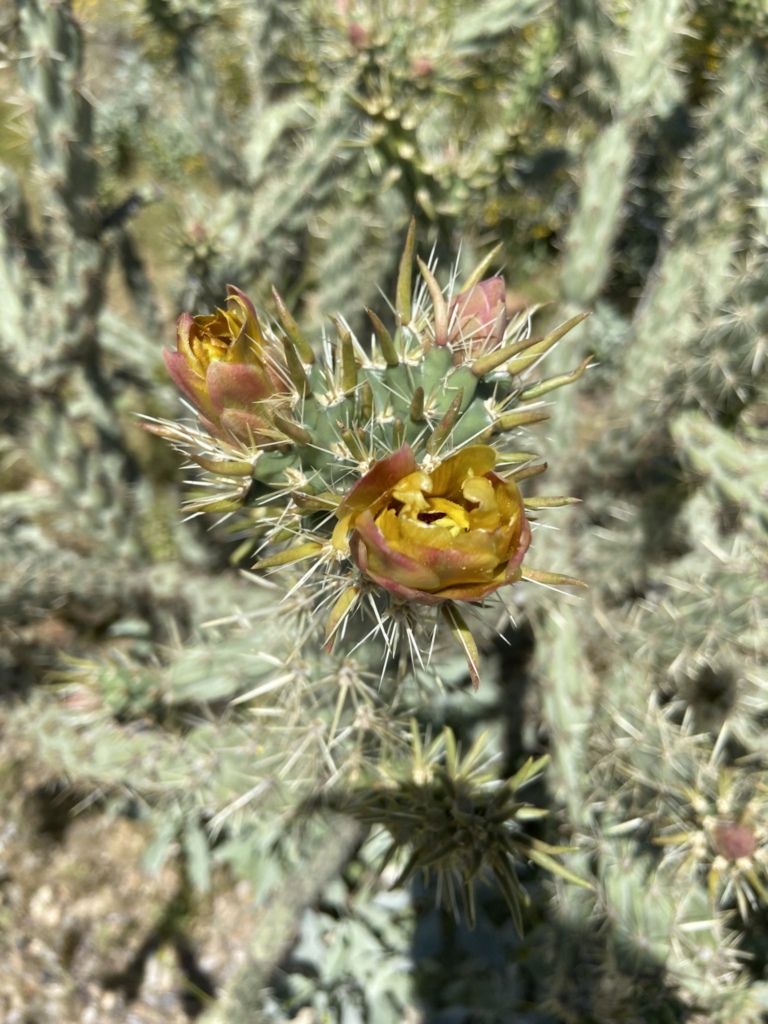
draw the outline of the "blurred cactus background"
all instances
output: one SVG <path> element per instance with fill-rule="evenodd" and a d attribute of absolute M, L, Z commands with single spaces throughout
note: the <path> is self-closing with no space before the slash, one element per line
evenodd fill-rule
<path fill-rule="evenodd" d="M 0 12 L 0 943 L 0 1017 L 8 1024 L 87 1022 L 393 1024 L 759 1023 L 768 1020 L 768 17 L 762 0 L 280 0 L 5 0 Z M 339 325 L 368 344 L 373 316 L 390 324 L 410 218 L 419 254 L 446 288 L 499 248 L 486 273 L 503 272 L 509 316 L 537 307 L 536 332 L 592 311 L 547 357 L 547 378 L 594 360 L 580 381 L 546 399 L 549 422 L 521 425 L 520 446 L 547 459 L 546 489 L 532 476 L 521 484 L 529 509 L 541 494 L 574 495 L 582 504 L 541 513 L 530 563 L 584 579 L 589 591 L 517 582 L 476 632 L 482 682 L 475 694 L 462 650 L 439 640 L 428 663 L 384 662 L 381 642 L 326 652 L 302 586 L 284 595 L 296 575 L 253 573 L 254 549 L 245 520 L 182 511 L 194 472 L 138 418 L 190 419 L 163 365 L 179 313 L 211 314 L 234 283 L 276 324 L 275 287 L 315 352 Z"/>

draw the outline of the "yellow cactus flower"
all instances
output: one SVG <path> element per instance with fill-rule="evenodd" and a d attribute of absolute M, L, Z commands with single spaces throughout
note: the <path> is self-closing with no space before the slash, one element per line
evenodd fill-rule
<path fill-rule="evenodd" d="M 266 341 L 252 304 L 245 294 L 233 286 L 228 286 L 228 310 L 217 309 L 215 314 L 194 317 L 187 313 L 180 315 L 177 326 L 177 350 L 163 353 L 168 372 L 181 391 L 199 412 L 203 426 L 214 436 L 256 443 L 269 439 L 270 421 L 263 413 L 259 413 L 258 404 L 288 390 L 282 353 Z"/>
<path fill-rule="evenodd" d="M 518 486 L 493 472 L 499 457 L 493 447 L 478 445 L 464 448 L 433 468 L 418 467 L 412 449 L 407 445 L 373 465 L 344 498 L 336 513 L 339 520 L 332 540 L 338 551 L 347 551 L 362 574 L 402 599 L 419 604 L 436 604 L 447 601 L 479 601 L 503 586 L 520 580 L 522 560 L 530 542 L 530 531 Z"/>

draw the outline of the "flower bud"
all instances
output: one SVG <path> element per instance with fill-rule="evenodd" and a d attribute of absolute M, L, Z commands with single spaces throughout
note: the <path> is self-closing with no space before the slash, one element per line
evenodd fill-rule
<path fill-rule="evenodd" d="M 347 27 L 347 35 L 350 42 L 355 49 L 364 49 L 370 47 L 370 33 L 358 22 L 351 22 Z"/>
<path fill-rule="evenodd" d="M 408 444 L 402 448 L 376 463 L 349 492 L 337 511 L 339 522 L 334 533 L 334 545 L 341 550 L 347 542 L 352 559 L 363 574 L 399 598 L 422 604 L 437 604 L 444 601 L 479 601 L 504 585 L 520 580 L 522 560 L 530 542 L 530 532 L 518 487 L 493 472 L 498 457 L 493 447 L 473 446 L 460 450 L 432 470 L 419 467 Z"/>
<path fill-rule="evenodd" d="M 417 78 L 427 78 L 434 72 L 435 68 L 434 62 L 428 58 L 424 57 L 416 57 L 411 63 L 411 74 Z"/>
<path fill-rule="evenodd" d="M 282 353 L 265 338 L 252 303 L 240 290 L 230 285 L 228 289 L 228 310 L 217 309 L 216 314 L 195 316 L 185 313 L 180 316 L 177 325 L 177 351 L 163 351 L 166 367 L 175 384 L 199 412 L 202 424 L 210 433 L 225 440 L 235 439 L 248 443 L 268 440 L 269 420 L 266 408 L 259 410 L 259 404 L 288 391 Z"/>
<path fill-rule="evenodd" d="M 453 298 L 448 308 L 449 341 L 454 351 L 456 363 L 474 359 L 492 350 L 501 344 L 508 321 L 506 305 L 506 286 L 502 277 L 496 276 L 482 281 Z"/>
<path fill-rule="evenodd" d="M 716 853 L 723 857 L 727 860 L 733 862 L 743 858 L 752 856 L 757 846 L 757 841 L 754 831 L 749 826 L 733 821 L 719 821 L 713 831 L 713 843 Z"/>

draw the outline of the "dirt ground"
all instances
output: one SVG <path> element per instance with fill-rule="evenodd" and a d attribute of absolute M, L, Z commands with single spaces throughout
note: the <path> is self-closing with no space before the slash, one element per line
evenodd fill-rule
<path fill-rule="evenodd" d="M 0 783 L 0 1019 L 7 1024 L 183 1024 L 198 1017 L 242 961 L 253 926 L 250 893 L 245 883 L 234 886 L 223 878 L 215 879 L 212 894 L 192 899 L 185 893 L 177 867 L 171 861 L 154 877 L 141 867 L 147 840 L 142 824 L 76 806 L 72 795 L 38 785 L 18 766 L 9 768 L 6 761 Z"/>

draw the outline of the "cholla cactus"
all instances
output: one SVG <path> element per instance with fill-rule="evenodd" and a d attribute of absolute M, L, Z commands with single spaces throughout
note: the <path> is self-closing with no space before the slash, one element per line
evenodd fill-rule
<path fill-rule="evenodd" d="M 380 762 L 374 784 L 350 791 L 341 803 L 345 812 L 369 826 L 384 826 L 390 837 L 384 860 L 387 864 L 402 847 L 412 851 L 398 879 L 398 885 L 419 872 L 436 877 L 438 902 L 448 903 L 459 919 L 459 902 L 471 927 L 476 923 L 476 879 L 491 874 L 509 910 L 519 935 L 523 933 L 522 908 L 528 905 L 528 896 L 518 876 L 519 862 L 528 860 L 581 887 L 589 888 L 589 884 L 562 866 L 552 855 L 567 852 L 566 847 L 555 847 L 524 832 L 525 823 L 546 817 L 547 811 L 521 800 L 520 790 L 541 775 L 548 758 L 528 759 L 512 777 L 500 781 L 495 774 L 488 752 L 486 733 L 480 735 L 471 749 L 462 755 L 452 731 L 446 728 L 441 736 L 426 746 L 422 742 L 416 724 L 412 723 L 412 762 L 406 774 L 401 766 Z"/>
<path fill-rule="evenodd" d="M 194 510 L 233 512 L 249 506 L 253 531 L 262 541 L 262 555 L 254 568 L 268 571 L 299 562 L 309 566 L 296 587 L 315 584 L 319 605 L 330 608 L 325 631 L 328 650 L 345 633 L 351 613 L 367 607 L 390 654 L 404 637 L 413 656 L 421 661 L 422 637 L 431 649 L 440 615 L 464 650 L 475 689 L 479 683 L 477 646 L 462 612 L 520 579 L 579 585 L 579 580 L 524 564 L 531 539 L 530 512 L 571 502 L 567 497 L 522 498 L 517 483 L 547 469 L 531 452 L 514 450 L 510 439 L 519 428 L 546 419 L 542 396 L 581 377 L 590 358 L 572 372 L 545 380 L 530 379 L 543 356 L 585 315 L 578 315 L 541 338 L 531 337 L 528 312 L 509 320 L 502 278 L 481 279 L 495 253 L 481 263 L 454 296 L 453 280 L 445 296 L 430 267 L 418 259 L 422 280 L 411 297 L 415 231 L 412 223 L 398 274 L 394 333 L 370 310 L 375 339 L 370 353 L 339 318 L 336 343 L 326 340 L 319 360 L 276 291 L 278 324 L 261 322 L 252 304 L 237 288 L 229 287 L 229 310 L 179 320 L 177 352 L 165 354 L 170 374 L 197 410 L 206 433 L 161 422 L 150 427 L 178 443 L 209 474 L 205 484 L 214 494 L 193 503 Z"/>

